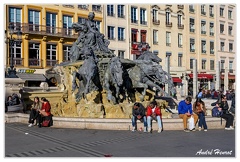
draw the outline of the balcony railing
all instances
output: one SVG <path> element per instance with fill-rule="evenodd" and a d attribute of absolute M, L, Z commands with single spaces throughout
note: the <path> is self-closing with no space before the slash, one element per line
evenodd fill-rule
<path fill-rule="evenodd" d="M 102 13 L 102 7 L 98 6 L 92 6 L 92 10 L 99 13 Z"/>
<path fill-rule="evenodd" d="M 189 8 L 189 11 L 193 13 L 196 11 L 192 8 Z"/>
<path fill-rule="evenodd" d="M 190 27 L 190 32 L 195 32 L 195 29 L 191 29 Z"/>
<path fill-rule="evenodd" d="M 47 58 L 46 62 L 47 66 L 56 66 L 54 65 L 58 64 L 58 60 L 48 60 Z"/>
<path fill-rule="evenodd" d="M 178 9 L 184 9 L 184 5 L 177 5 L 178 7 Z"/>
<path fill-rule="evenodd" d="M 125 39 L 123 38 L 118 38 L 118 41 L 125 41 Z"/>
<path fill-rule="evenodd" d="M 210 32 L 210 36 L 214 36 L 214 32 Z"/>
<path fill-rule="evenodd" d="M 206 54 L 206 50 L 202 50 L 202 53 Z"/>
<path fill-rule="evenodd" d="M 214 14 L 212 13 L 210 13 L 210 17 L 214 17 Z"/>
<path fill-rule="evenodd" d="M 166 43 L 166 46 L 171 46 L 171 43 Z"/>
<path fill-rule="evenodd" d="M 195 49 L 190 49 L 190 52 L 195 52 Z"/>
<path fill-rule="evenodd" d="M 153 19 L 152 21 L 154 25 L 160 25 L 160 20 Z"/>
<path fill-rule="evenodd" d="M 229 69 L 229 73 L 233 73 L 233 69 Z"/>
<path fill-rule="evenodd" d="M 140 21 L 140 24 L 143 25 L 147 25 L 147 21 Z"/>
<path fill-rule="evenodd" d="M 201 15 L 206 15 L 206 12 L 205 11 L 201 11 Z"/>
<path fill-rule="evenodd" d="M 178 24 L 178 29 L 184 29 L 184 25 L 182 24 Z"/>
<path fill-rule="evenodd" d="M 221 73 L 224 73 L 225 71 L 225 69 L 221 69 Z"/>
<path fill-rule="evenodd" d="M 115 14 L 113 13 L 108 12 L 107 15 L 108 16 L 116 17 L 115 16 Z"/>
<path fill-rule="evenodd" d="M 86 5 L 78 5 L 78 9 L 86 10 L 90 10 L 87 8 L 90 6 Z"/>
<path fill-rule="evenodd" d="M 172 22 L 166 22 L 166 27 L 172 27 Z"/>
<path fill-rule="evenodd" d="M 41 25 L 34 24 L 22 23 L 18 23 L 22 29 L 22 33 L 25 34 L 33 34 L 40 35 L 53 36 L 62 37 L 73 38 L 77 38 L 78 36 L 78 34 L 74 32 L 74 29 L 68 28 L 64 28 L 56 27 Z M 16 32 L 17 32 L 17 28 L 13 30 Z M 17 24 L 15 23 L 14 23 L 12 24 Z"/>
<path fill-rule="evenodd" d="M 29 66 L 42 67 L 44 67 L 42 65 L 42 61 L 44 60 L 38 59 L 34 59 L 30 58 L 28 59 L 29 61 Z"/>
<path fill-rule="evenodd" d="M 210 50 L 210 54 L 214 54 L 214 50 Z"/>
<path fill-rule="evenodd" d="M 201 31 L 201 34 L 206 34 L 206 31 Z"/>
<path fill-rule="evenodd" d="M 70 8 L 74 8 L 74 5 L 61 5 L 64 7 Z"/>
<path fill-rule="evenodd" d="M 18 66 L 23 66 L 23 58 L 13 58 L 13 64 L 15 67 Z M 10 65 L 10 61 L 11 59 L 12 58 L 8 57 L 9 63 L 8 65 Z"/>
<path fill-rule="evenodd" d="M 138 24 L 138 20 L 131 19 L 131 23 L 133 23 Z"/>
<path fill-rule="evenodd" d="M 118 13 L 118 18 L 125 18 L 125 15 L 121 14 L 119 15 Z"/>

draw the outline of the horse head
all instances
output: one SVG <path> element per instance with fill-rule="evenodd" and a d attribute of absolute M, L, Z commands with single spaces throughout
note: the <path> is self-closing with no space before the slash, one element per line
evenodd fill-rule
<path fill-rule="evenodd" d="M 119 86 L 121 86 L 123 83 L 123 69 L 122 64 L 120 60 L 121 59 L 117 57 L 113 57 L 110 62 L 110 72 L 113 78 L 112 77 L 113 81 L 114 82 Z"/>
<path fill-rule="evenodd" d="M 162 62 L 162 59 L 160 58 L 155 54 L 151 52 L 147 51 L 146 51 L 142 53 L 138 59 L 139 60 L 149 60 L 157 63 Z"/>

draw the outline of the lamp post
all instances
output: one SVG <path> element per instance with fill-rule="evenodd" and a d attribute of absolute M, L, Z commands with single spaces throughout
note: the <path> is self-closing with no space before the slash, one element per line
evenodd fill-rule
<path fill-rule="evenodd" d="M 14 44 L 18 44 L 17 45 L 21 44 L 22 40 L 21 37 L 22 35 L 21 28 L 22 27 L 18 26 L 17 31 L 13 29 L 15 28 L 14 24 L 10 24 L 8 27 L 8 30 L 5 30 L 5 43 L 8 44 L 9 44 L 10 50 L 10 68 L 8 68 L 8 73 L 6 77 L 9 78 L 18 78 L 18 76 L 16 74 L 16 69 L 14 67 L 13 57 L 14 53 L 13 52 L 13 48 Z M 13 35 L 16 34 L 17 36 L 17 38 L 14 38 Z"/>

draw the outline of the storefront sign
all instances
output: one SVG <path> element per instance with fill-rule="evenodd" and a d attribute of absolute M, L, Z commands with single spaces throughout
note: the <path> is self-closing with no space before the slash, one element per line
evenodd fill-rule
<path fill-rule="evenodd" d="M 20 69 L 19 68 L 18 73 L 25 73 L 32 74 L 37 70 L 33 69 Z"/>

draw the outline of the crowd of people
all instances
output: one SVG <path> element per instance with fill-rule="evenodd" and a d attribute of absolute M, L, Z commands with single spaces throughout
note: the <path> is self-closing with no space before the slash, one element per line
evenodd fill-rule
<path fill-rule="evenodd" d="M 205 118 L 207 115 L 207 111 L 206 106 L 203 100 L 202 99 L 202 93 L 200 93 L 196 96 L 196 100 L 195 100 L 192 105 L 192 97 L 188 96 L 183 100 L 179 102 L 178 107 L 178 115 L 183 121 L 183 129 L 185 132 L 196 131 L 196 126 L 200 132 L 202 129 L 204 132 L 208 131 L 208 128 L 207 123 Z M 140 103 L 136 102 L 133 106 L 132 111 L 132 130 L 134 133 L 137 129 L 136 124 L 138 123 L 135 121 L 139 120 L 144 123 L 144 127 L 143 131 L 146 132 L 152 132 L 152 122 L 154 119 L 157 123 L 158 127 L 158 133 L 162 132 L 163 129 L 162 124 L 162 118 L 161 107 L 159 107 L 157 102 L 156 101 L 152 101 L 146 108 Z M 234 130 L 234 125 L 235 103 L 235 94 L 233 90 L 231 93 L 231 107 L 229 107 L 227 100 L 227 95 L 221 93 L 218 97 L 216 102 L 214 102 L 212 106 L 216 106 L 221 113 L 220 117 L 226 120 L 225 130 Z M 189 129 L 189 119 L 193 117 L 193 128 Z"/>
<path fill-rule="evenodd" d="M 179 102 L 178 107 L 178 115 L 183 121 L 183 129 L 185 132 L 196 131 L 195 127 L 197 126 L 199 131 L 203 130 L 206 131 L 208 130 L 207 122 L 206 122 L 205 118 L 207 114 L 206 111 L 206 107 L 204 102 L 202 99 L 202 93 L 199 92 L 194 103 L 192 105 L 192 97 L 188 96 L 183 100 Z M 154 120 L 157 122 L 158 128 L 157 132 L 160 133 L 163 131 L 162 117 L 161 108 L 157 102 L 157 101 L 153 100 L 148 106 L 144 107 L 141 103 L 137 102 L 133 104 L 132 111 L 132 119 L 131 117 L 132 125 L 132 130 L 134 133 L 137 129 L 137 120 L 143 123 L 144 128 L 143 131 L 146 132 L 153 132 L 152 125 L 152 121 Z M 36 96 L 33 103 L 29 117 L 28 126 L 30 127 L 34 126 L 34 122 L 41 129 L 43 121 L 47 117 L 52 117 L 51 110 L 51 106 L 49 101 L 44 97 L 40 99 Z M 221 113 L 220 117 L 226 120 L 225 130 L 234 130 L 234 125 L 235 103 L 235 94 L 233 90 L 231 93 L 231 99 L 232 101 L 230 107 L 227 101 L 227 95 L 222 93 L 218 96 L 217 101 L 211 104 L 211 106 L 216 106 Z M 6 99 L 5 105 L 8 106 L 15 105 L 20 103 L 19 97 L 15 94 L 11 95 L 13 96 L 8 96 L 7 101 Z M 194 127 L 191 129 L 189 129 L 189 120 L 192 116 L 194 123 Z"/>

